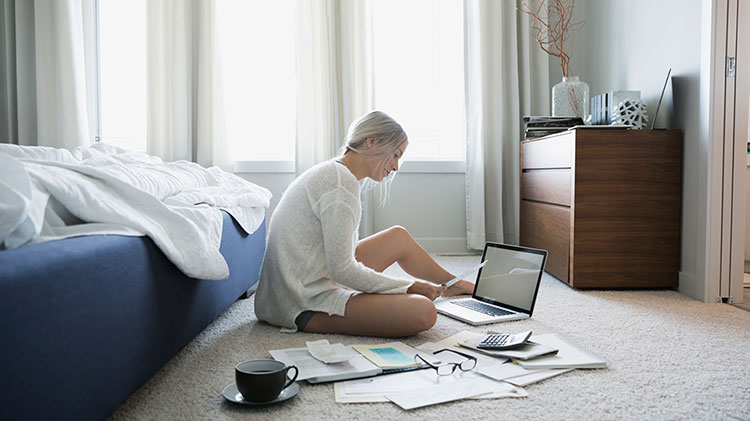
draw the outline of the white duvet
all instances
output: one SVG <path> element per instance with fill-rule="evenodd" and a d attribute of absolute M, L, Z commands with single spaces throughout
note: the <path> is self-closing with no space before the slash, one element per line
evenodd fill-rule
<path fill-rule="evenodd" d="M 215 167 L 208 168 L 186 161 L 164 163 L 157 157 L 127 151 L 110 145 L 100 144 L 71 151 L 60 149 L 0 144 L 0 244 L 6 248 L 15 248 L 27 244 L 80 235 L 102 234 L 147 235 L 175 265 L 187 275 L 198 279 L 225 279 L 229 274 L 227 264 L 219 251 L 223 219 L 220 209 L 230 213 L 247 233 L 253 233 L 263 221 L 271 196 L 268 190 Z"/>

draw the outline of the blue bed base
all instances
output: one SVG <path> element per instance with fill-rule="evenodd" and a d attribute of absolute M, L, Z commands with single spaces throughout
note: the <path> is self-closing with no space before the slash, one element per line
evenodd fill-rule
<path fill-rule="evenodd" d="M 253 234 L 247 235 L 231 217 L 225 213 L 221 250 L 231 270 L 227 280 L 212 281 L 188 278 L 172 264 L 148 238 L 108 235 L 79 237 L 43 243 L 0 252 L 0 419 L 101 419 L 110 414 L 223 311 L 257 282 L 265 248 L 265 223 Z"/>

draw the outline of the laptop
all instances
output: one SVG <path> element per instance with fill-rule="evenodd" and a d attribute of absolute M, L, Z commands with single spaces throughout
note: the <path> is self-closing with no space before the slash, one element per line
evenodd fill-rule
<path fill-rule="evenodd" d="M 477 274 L 474 291 L 471 298 L 444 298 L 435 302 L 436 309 L 440 313 L 463 321 L 473 325 L 477 325 L 531 318 L 548 253 L 544 250 L 487 242 L 481 260 L 486 263 Z"/>

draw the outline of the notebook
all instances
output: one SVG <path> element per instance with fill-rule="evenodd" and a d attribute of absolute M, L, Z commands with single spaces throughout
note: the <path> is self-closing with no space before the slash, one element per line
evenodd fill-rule
<path fill-rule="evenodd" d="M 435 302 L 436 309 L 440 313 L 474 325 L 478 325 L 529 318 L 532 314 L 548 253 L 544 250 L 487 242 L 481 260 L 487 264 L 477 272 L 474 291 L 471 298 L 444 298 Z"/>

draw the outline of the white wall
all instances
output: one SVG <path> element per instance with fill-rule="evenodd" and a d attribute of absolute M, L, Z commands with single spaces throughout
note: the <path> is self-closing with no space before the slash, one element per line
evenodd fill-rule
<path fill-rule="evenodd" d="M 586 0 L 578 0 L 573 11 L 572 23 L 580 22 L 584 23 L 581 29 L 573 34 L 571 60 L 569 61 L 570 71 L 569 76 L 578 76 L 584 81 L 588 82 L 585 74 L 586 66 L 586 39 L 589 22 L 586 21 Z M 556 57 L 549 56 L 549 60 L 550 88 L 562 80 L 562 72 L 559 61 Z M 593 91 L 590 91 L 591 96 L 599 95 Z M 550 104 L 552 103 L 551 98 L 551 91 L 550 94 Z M 549 112 L 551 116 L 551 110 Z"/>
<path fill-rule="evenodd" d="M 393 182 L 389 203 L 384 207 L 373 205 L 373 230 L 376 232 L 394 225 L 403 225 L 428 252 L 467 252 L 466 227 L 465 173 L 400 173 Z"/>
<path fill-rule="evenodd" d="M 702 27 L 701 0 L 585 0 L 576 4 L 582 6 L 585 23 L 584 32 L 576 38 L 579 45 L 574 51 L 572 63 L 580 69 L 580 60 L 585 63 L 579 75 L 589 84 L 592 97 L 611 90 L 640 90 L 642 100 L 646 101 L 649 118 L 653 117 L 668 68 L 672 67 L 672 78 L 665 93 L 656 127 L 682 129 L 684 137 L 683 168 L 683 203 L 682 218 L 680 292 L 700 300 L 705 300 L 706 290 L 705 268 L 701 266 L 701 260 L 705 261 L 705 233 L 702 238 L 697 229 L 703 229 L 701 207 L 705 208 L 705 195 L 701 195 L 701 182 L 699 178 L 701 163 L 701 148 L 707 148 L 706 139 L 701 136 L 701 121 L 700 100 Z M 582 43 L 584 54 L 579 52 Z"/>

